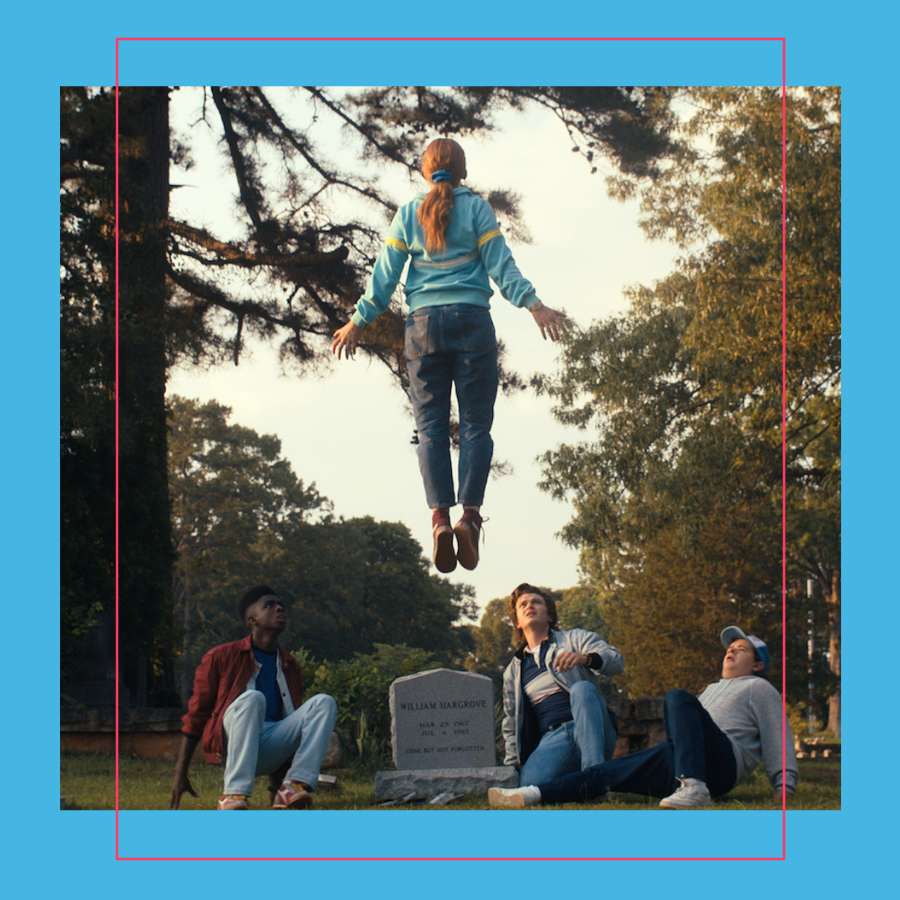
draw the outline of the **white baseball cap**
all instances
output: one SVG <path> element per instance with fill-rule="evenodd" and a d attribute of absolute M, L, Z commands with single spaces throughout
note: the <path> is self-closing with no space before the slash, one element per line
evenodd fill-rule
<path fill-rule="evenodd" d="M 756 636 L 745 634 L 743 630 L 736 626 L 732 625 L 725 628 L 721 633 L 721 641 L 726 650 L 734 640 L 742 639 L 748 641 L 755 649 L 763 666 L 763 673 L 769 669 L 771 661 L 770 655 L 766 643 Z"/>

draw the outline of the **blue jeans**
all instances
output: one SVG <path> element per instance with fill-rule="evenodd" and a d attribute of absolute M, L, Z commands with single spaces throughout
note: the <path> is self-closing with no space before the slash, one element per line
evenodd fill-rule
<path fill-rule="evenodd" d="M 605 702 L 594 684 L 587 681 L 580 681 L 572 685 L 569 694 L 569 699 L 573 720 L 565 723 L 542 736 L 538 745 L 523 765 L 520 775 L 520 785 L 541 784 L 573 772 L 577 772 L 600 764 L 612 756 L 615 750 L 617 734 Z"/>
<path fill-rule="evenodd" d="M 682 690 L 673 690 L 666 697 L 664 717 L 667 740 L 653 747 L 539 785 L 543 803 L 585 802 L 603 797 L 608 791 L 627 792 L 662 798 L 668 796 L 677 788 L 677 777 L 692 777 L 705 782 L 713 796 L 725 794 L 734 787 L 737 773 L 736 761 L 730 739 L 719 729 L 694 695 Z"/>
<path fill-rule="evenodd" d="M 227 745 L 224 785 L 224 793 L 251 796 L 255 776 L 274 773 L 286 760 L 293 758 L 284 780 L 305 782 L 315 791 L 321 766 L 327 752 L 337 713 L 336 703 L 330 695 L 317 694 L 279 721 L 265 721 L 266 699 L 260 691 L 248 690 L 237 697 L 224 713 L 223 724 Z"/>
<path fill-rule="evenodd" d="M 482 504 L 492 457 L 493 443 L 490 434 L 498 385 L 498 357 L 496 337 L 489 310 L 468 304 L 423 307 L 408 316 L 405 333 L 405 351 L 418 438 L 417 452 L 428 505 L 432 509 L 456 505 L 450 453 L 451 386 L 455 385 L 459 416 L 459 503 L 471 505 Z"/>

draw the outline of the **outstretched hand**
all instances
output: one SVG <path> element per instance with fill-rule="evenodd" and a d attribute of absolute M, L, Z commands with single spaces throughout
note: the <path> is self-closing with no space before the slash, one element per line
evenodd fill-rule
<path fill-rule="evenodd" d="M 554 310 L 546 306 L 542 305 L 540 309 L 531 311 L 535 321 L 541 332 L 542 336 L 545 340 L 549 337 L 553 341 L 559 340 L 563 334 L 568 332 L 568 328 L 565 321 L 566 317 L 565 313 Z"/>
<path fill-rule="evenodd" d="M 344 326 L 334 333 L 331 347 L 331 351 L 340 361 L 342 352 L 347 359 L 351 358 L 355 353 L 359 340 L 362 329 L 351 320 Z"/>
<path fill-rule="evenodd" d="M 176 774 L 172 790 L 170 794 L 169 809 L 176 810 L 179 806 L 181 797 L 184 792 L 188 792 L 196 798 L 200 797 L 194 789 L 186 775 L 182 776 Z"/>

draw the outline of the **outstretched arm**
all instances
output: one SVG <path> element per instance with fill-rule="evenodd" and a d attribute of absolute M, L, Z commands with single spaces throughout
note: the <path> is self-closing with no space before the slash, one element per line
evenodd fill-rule
<path fill-rule="evenodd" d="M 396 214 L 391 224 L 388 235 L 380 251 L 368 280 L 365 292 L 357 303 L 350 322 L 334 333 L 331 350 L 340 360 L 342 348 L 347 359 L 353 355 L 362 329 L 371 323 L 386 310 L 401 276 L 409 254 L 404 231 L 401 208 Z"/>
<path fill-rule="evenodd" d="M 545 341 L 548 337 L 553 341 L 559 340 L 563 334 L 569 332 L 565 320 L 567 315 L 560 311 L 554 310 L 540 303 L 536 303 L 530 310 L 538 327 Z"/>
<path fill-rule="evenodd" d="M 339 330 L 334 333 L 330 351 L 340 360 L 342 351 L 347 359 L 351 358 L 355 353 L 359 340 L 362 329 L 356 323 L 351 320 Z"/>
<path fill-rule="evenodd" d="M 196 798 L 199 796 L 191 784 L 188 777 L 188 769 L 199 739 L 183 733 L 183 738 L 176 766 L 172 790 L 170 796 L 169 809 L 177 809 L 179 805 L 182 794 L 187 791 Z"/>

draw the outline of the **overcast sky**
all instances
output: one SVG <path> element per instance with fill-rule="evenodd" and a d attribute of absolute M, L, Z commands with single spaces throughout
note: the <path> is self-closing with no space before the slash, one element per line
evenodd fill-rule
<path fill-rule="evenodd" d="M 278 436 L 297 476 L 333 501 L 335 514 L 348 518 L 369 515 L 381 520 L 403 522 L 431 556 L 431 524 L 411 437 L 414 426 L 406 400 L 382 365 L 362 358 L 334 364 L 319 377 L 283 373 L 273 347 L 253 344 L 251 357 L 208 371 L 176 368 L 170 375 L 168 391 L 204 401 L 214 399 L 233 408 L 232 422 Z M 532 243 L 511 245 L 516 262 L 547 305 L 561 309 L 582 326 L 628 308 L 622 288 L 659 279 L 673 269 L 675 252 L 671 245 L 647 241 L 637 223 L 637 203 L 620 204 L 607 198 L 604 177 L 608 163 L 592 176 L 587 162 L 572 149 L 564 128 L 549 111 L 533 108 L 523 114 L 506 113 L 496 119 L 500 127 L 489 137 L 462 139 L 471 183 L 484 189 L 502 187 L 522 195 L 521 208 Z M 563 442 L 578 440 L 579 432 L 561 427 L 552 416 L 549 401 L 528 392 L 497 400 L 494 429 L 495 458 L 511 463 L 513 474 L 489 482 L 482 512 L 487 521 L 480 565 L 472 572 L 460 568 L 446 577 L 473 585 L 480 608 L 524 580 L 562 590 L 579 581 L 578 554 L 555 536 L 572 515 L 569 507 L 539 490 L 540 468 L 535 457 Z M 218 235 L 226 234 L 233 215 L 235 187 L 214 147 L 203 145 L 204 125 L 190 131 L 197 165 L 187 173 L 173 172 L 172 182 L 192 185 L 173 192 L 172 214 L 207 222 Z M 526 376 L 558 369 L 558 347 L 542 338 L 529 313 L 514 308 L 496 292 L 490 303 L 497 333 L 507 346 L 509 367 Z M 183 88 L 173 96 L 172 127 L 194 120 L 200 92 Z M 423 187 L 396 172 L 388 182 L 395 201 L 404 203 Z M 326 134 L 324 125 L 318 139 L 342 151 L 339 133 Z"/>

